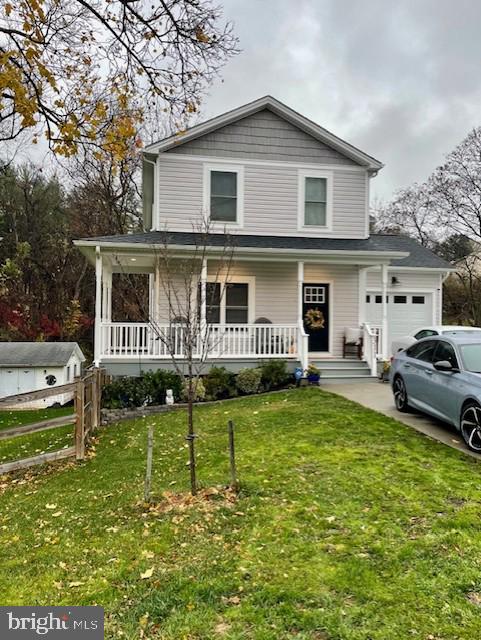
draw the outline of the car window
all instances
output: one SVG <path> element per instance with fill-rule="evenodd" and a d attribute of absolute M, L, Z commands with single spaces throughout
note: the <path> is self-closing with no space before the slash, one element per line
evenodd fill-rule
<path fill-rule="evenodd" d="M 434 341 L 428 340 L 428 341 L 417 343 L 411 347 L 407 351 L 407 355 L 412 358 L 423 361 L 428 362 L 432 362 L 433 357 L 435 348 L 437 343 Z"/>
<path fill-rule="evenodd" d="M 469 371 L 474 372 L 481 373 L 481 344 L 469 344 L 467 345 L 462 345 L 459 347 L 464 365 L 465 369 Z"/>
<path fill-rule="evenodd" d="M 419 340 L 426 337 L 434 336 L 438 335 L 438 332 L 434 330 L 429 329 L 425 329 L 416 333 L 414 337 L 418 340 Z"/>
<path fill-rule="evenodd" d="M 458 364 L 456 356 L 455 351 L 452 345 L 444 341 L 440 341 L 437 345 L 435 352 L 433 361 L 435 362 L 444 361 L 449 361 L 453 368 L 458 368 Z"/>

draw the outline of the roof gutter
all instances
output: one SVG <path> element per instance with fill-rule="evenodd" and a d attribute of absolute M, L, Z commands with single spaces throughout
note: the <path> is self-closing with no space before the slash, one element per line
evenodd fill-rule
<path fill-rule="evenodd" d="M 401 259 L 410 256 L 409 252 L 401 251 L 374 251 L 364 250 L 352 251 L 344 249 L 333 250 L 317 249 L 303 249 L 260 247 L 234 247 L 234 251 L 251 254 L 270 254 L 275 253 L 283 255 L 320 257 L 320 255 L 333 256 L 374 257 L 392 259 Z M 94 248 L 99 247 L 114 250 L 118 252 L 125 250 L 155 251 L 159 244 L 137 243 L 126 243 L 104 242 L 84 240 L 77 240 L 73 243 L 80 248 Z M 196 247 L 196 245 L 181 245 L 168 243 L 169 251 L 174 252 L 187 253 Z M 212 255 L 225 253 L 225 246 L 208 245 L 207 250 Z"/>

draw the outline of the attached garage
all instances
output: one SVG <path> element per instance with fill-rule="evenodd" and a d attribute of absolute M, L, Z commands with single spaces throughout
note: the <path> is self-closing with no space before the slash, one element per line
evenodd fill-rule
<path fill-rule="evenodd" d="M 435 324 L 433 292 L 421 292 L 397 291 L 396 293 L 390 292 L 387 296 L 388 322 L 388 342 L 389 348 L 394 340 L 410 333 L 418 328 Z M 368 291 L 366 295 L 366 314 L 367 322 L 374 325 L 380 325 L 382 321 L 382 297 L 380 291 Z"/>

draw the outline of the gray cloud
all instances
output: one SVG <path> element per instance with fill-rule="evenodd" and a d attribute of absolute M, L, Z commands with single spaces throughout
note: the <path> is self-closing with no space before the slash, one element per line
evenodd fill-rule
<path fill-rule="evenodd" d="M 394 189 L 425 179 L 471 128 L 481 124 L 481 85 L 479 74 L 481 51 L 479 32 L 481 21 L 481 4 L 470 0 L 401 0 L 395 3 L 380 0 L 224 0 L 225 15 L 234 22 L 243 52 L 224 69 L 223 80 L 213 87 L 204 107 L 204 116 L 211 116 L 269 93 L 383 161 L 387 165 L 372 184 L 374 195 L 389 199 Z"/>

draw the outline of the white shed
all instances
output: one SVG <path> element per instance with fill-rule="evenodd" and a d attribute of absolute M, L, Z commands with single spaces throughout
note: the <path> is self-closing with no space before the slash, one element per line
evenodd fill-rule
<path fill-rule="evenodd" d="M 22 393 L 58 386 L 72 382 L 75 377 L 81 374 L 82 363 L 86 360 L 79 346 L 76 342 L 0 342 L 0 398 Z M 73 398 L 71 392 L 57 395 L 23 404 L 22 408 L 29 409 L 50 406 L 56 403 L 64 404 Z"/>

